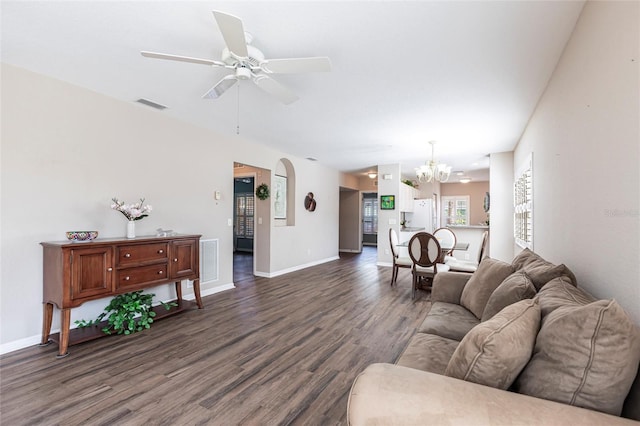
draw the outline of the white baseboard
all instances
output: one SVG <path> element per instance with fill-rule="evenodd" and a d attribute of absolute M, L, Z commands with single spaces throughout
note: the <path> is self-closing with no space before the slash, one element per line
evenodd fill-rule
<path fill-rule="evenodd" d="M 263 275 L 259 275 L 267 278 L 271 278 L 275 277 L 307 268 L 339 259 L 339 256 L 335 256 L 329 258 L 323 259 L 305 264 L 299 265 L 293 267 L 270 273 L 266 273 Z"/>
<path fill-rule="evenodd" d="M 37 335 L 29 337 L 6 343 L 0 345 L 0 354 L 3 354 L 11 352 L 31 346 L 35 345 L 40 343 L 41 339 L 41 335 Z M 58 332 L 58 330 L 54 332 Z"/>
<path fill-rule="evenodd" d="M 363 252 L 361 250 L 353 249 L 339 249 L 339 252 L 354 253 L 359 253 Z"/>
<path fill-rule="evenodd" d="M 215 294 L 224 291 L 236 288 L 234 283 L 230 283 L 218 286 L 203 290 L 203 285 L 201 282 L 201 297 L 203 297 Z M 194 292 L 189 294 L 186 294 L 182 297 L 187 300 L 195 300 L 195 296 Z"/>
<path fill-rule="evenodd" d="M 40 343 L 41 339 L 41 334 L 5 343 L 0 345 L 0 354 L 4 354 L 35 345 Z M 212 295 L 217 293 L 235 288 L 234 283 L 230 283 L 203 290 L 201 290 L 201 297 Z M 191 293 L 183 296 L 184 299 L 189 300 L 195 300 L 195 294 Z M 57 333 L 61 330 L 57 329 L 54 329 L 50 331 L 52 334 Z"/>

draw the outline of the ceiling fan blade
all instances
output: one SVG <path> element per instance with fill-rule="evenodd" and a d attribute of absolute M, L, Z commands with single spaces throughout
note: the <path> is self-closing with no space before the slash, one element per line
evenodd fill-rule
<path fill-rule="evenodd" d="M 265 72 L 272 73 L 296 73 L 319 72 L 326 72 L 331 71 L 331 63 L 329 57 L 309 57 L 307 58 L 275 59 L 267 60 L 262 63 L 261 67 Z"/>
<path fill-rule="evenodd" d="M 219 82 L 203 95 L 202 98 L 217 99 L 229 89 L 238 81 L 235 75 L 228 75 L 223 77 Z"/>
<path fill-rule="evenodd" d="M 222 62 L 207 59 L 195 58 L 191 57 L 168 54 L 153 52 L 145 51 L 141 51 L 142 56 L 150 58 L 171 60 L 178 61 L 194 63 L 213 66 L 226 66 L 226 64 Z"/>
<path fill-rule="evenodd" d="M 297 95 L 287 88 L 281 84 L 269 77 L 265 75 L 256 75 L 254 79 L 255 84 L 263 90 L 279 99 L 282 103 L 286 104 L 290 104 L 294 102 L 300 98 Z"/>
<path fill-rule="evenodd" d="M 232 53 L 240 57 L 249 57 L 243 24 L 240 18 L 218 11 L 213 11 L 214 16 L 228 48 Z"/>

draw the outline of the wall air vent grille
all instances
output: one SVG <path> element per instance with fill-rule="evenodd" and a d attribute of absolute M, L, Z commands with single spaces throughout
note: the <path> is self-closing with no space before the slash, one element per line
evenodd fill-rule
<path fill-rule="evenodd" d="M 163 110 L 167 108 L 167 106 L 162 105 L 158 103 L 148 100 L 148 99 L 141 98 L 136 101 L 136 102 L 153 108 L 159 110 Z"/>
<path fill-rule="evenodd" d="M 217 239 L 200 240 L 200 278 L 201 284 L 204 284 L 218 280 L 219 263 L 218 246 L 219 240 Z"/>

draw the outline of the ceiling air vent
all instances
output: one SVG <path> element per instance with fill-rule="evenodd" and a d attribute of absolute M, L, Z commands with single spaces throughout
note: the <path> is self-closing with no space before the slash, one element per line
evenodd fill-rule
<path fill-rule="evenodd" d="M 163 110 L 167 108 L 167 107 L 158 103 L 151 101 L 147 99 L 142 98 L 135 101 L 137 102 L 144 105 L 160 110 Z"/>
<path fill-rule="evenodd" d="M 311 157 L 306 157 L 307 160 L 312 161 L 319 161 L 315 158 Z"/>

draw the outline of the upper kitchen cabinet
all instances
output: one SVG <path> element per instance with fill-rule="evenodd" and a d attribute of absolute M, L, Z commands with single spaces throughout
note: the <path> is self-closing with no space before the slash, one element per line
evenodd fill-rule
<path fill-rule="evenodd" d="M 401 182 L 400 184 L 399 199 L 399 210 L 402 212 L 414 212 L 414 199 L 419 198 L 419 190 L 413 187 Z"/>

